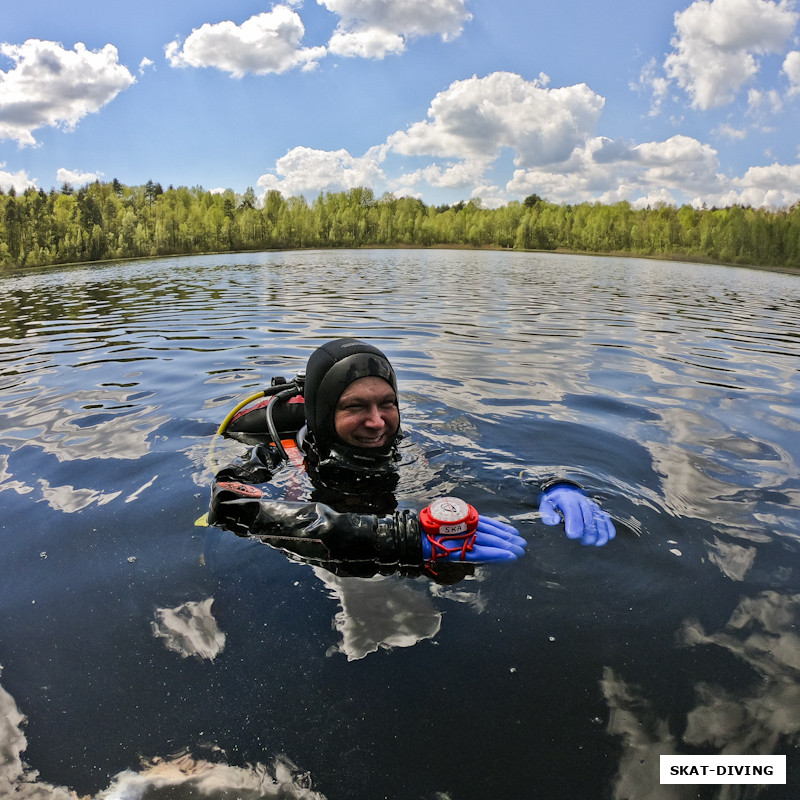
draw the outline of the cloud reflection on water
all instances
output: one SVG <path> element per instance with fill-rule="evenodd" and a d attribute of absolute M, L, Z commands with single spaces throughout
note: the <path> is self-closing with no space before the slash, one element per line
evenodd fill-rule
<path fill-rule="evenodd" d="M 41 498 L 54 510 L 66 513 L 74 513 L 82 510 L 92 505 L 103 506 L 120 497 L 122 491 L 107 492 L 86 488 L 77 488 L 71 485 L 53 485 L 46 479 L 38 477 L 37 482 Z M 0 454 L 0 491 L 11 489 L 19 494 L 28 494 L 37 490 L 35 486 L 28 486 L 21 482 L 9 480 L 13 476 L 8 469 L 8 456 Z M 158 476 L 154 476 L 152 479 L 127 496 L 124 502 L 129 503 L 137 499 L 143 491 L 151 487 Z"/>
<path fill-rule="evenodd" d="M 687 620 L 678 634 L 678 645 L 689 648 L 712 646 L 723 648 L 752 669 L 753 679 L 745 690 L 737 692 L 723 685 L 726 675 L 720 675 L 718 683 L 698 682 L 694 687 L 697 705 L 686 714 L 682 735 L 673 732 L 665 719 L 660 718 L 647 698 L 647 690 L 631 686 L 610 667 L 605 668 L 601 686 L 610 710 L 608 733 L 621 738 L 623 752 L 613 792 L 614 800 L 667 800 L 695 796 L 696 787 L 685 785 L 659 785 L 659 756 L 665 754 L 714 752 L 723 755 L 764 755 L 779 754 L 800 744 L 800 635 L 796 632 L 800 618 L 800 594 L 788 595 L 766 590 L 758 596 L 742 598 L 724 628 L 716 633 L 707 633 L 697 620 Z M 719 787 L 718 800 L 735 800 L 754 797 L 761 791 L 761 787 L 730 784 Z"/>
<path fill-rule="evenodd" d="M 340 608 L 333 619 L 333 626 L 342 636 L 341 641 L 328 649 L 327 656 L 339 653 L 346 655 L 348 661 L 360 660 L 380 649 L 388 650 L 413 646 L 422 641 L 435 638 L 441 628 L 443 613 L 435 608 L 433 599 L 443 599 L 465 605 L 477 613 L 482 613 L 486 606 L 486 600 L 479 591 L 473 591 L 464 584 L 469 581 L 481 581 L 484 575 L 479 567 L 473 575 L 464 576 L 462 584 L 457 587 L 437 584 L 425 578 L 415 583 L 396 576 L 338 577 L 322 567 L 313 567 L 314 574 L 324 583 L 332 598 L 338 601 Z"/>
<path fill-rule="evenodd" d="M 756 547 L 743 547 L 737 544 L 724 542 L 715 536 L 713 542 L 705 542 L 708 549 L 709 560 L 713 563 L 730 579 L 736 581 L 743 581 L 747 573 L 753 565 L 756 555 Z"/>
<path fill-rule="evenodd" d="M 319 567 L 314 567 L 314 572 L 341 606 L 334 619 L 334 627 L 342 636 L 342 641 L 331 647 L 327 654 L 344 653 L 349 661 L 362 659 L 381 648 L 389 650 L 396 647 L 410 647 L 425 639 L 433 638 L 440 631 L 442 614 L 435 609 L 430 595 L 401 580 L 377 575 L 371 578 L 339 577 Z"/>
<path fill-rule="evenodd" d="M 169 414 L 161 413 L 161 406 L 144 402 L 153 396 L 152 390 L 143 390 L 139 382 L 140 373 L 131 369 L 133 359 L 119 359 L 110 353 L 112 331 L 98 329 L 88 341 L 73 332 L 60 338 L 42 332 L 17 340 L 0 351 L 4 357 L 13 357 L 8 370 L 0 362 L 0 415 L 4 429 L 3 443 L 13 451 L 25 446 L 36 446 L 63 462 L 114 459 L 135 460 L 150 452 L 150 436 L 171 418 Z M 105 367 L 101 384 L 90 374 L 99 366 Z M 111 377 L 109 371 L 120 372 L 118 376 Z"/>
<path fill-rule="evenodd" d="M 174 608 L 158 608 L 155 613 L 156 619 L 150 624 L 155 638 L 164 639 L 166 647 L 184 657 L 192 656 L 213 661 L 224 649 L 226 636 L 219 628 L 211 610 L 214 598 L 208 598 L 202 601 L 188 601 Z"/>
<path fill-rule="evenodd" d="M 209 800 L 229 800 L 232 796 L 244 800 L 325 800 L 324 795 L 312 789 L 310 776 L 300 771 L 289 759 L 282 755 L 275 757 L 270 765 L 258 763 L 240 767 L 225 763 L 220 752 L 215 752 L 213 760 L 194 757 L 185 753 L 143 761 L 138 770 L 130 769 L 122 771 L 111 780 L 109 786 L 93 795 L 79 795 L 68 787 L 55 785 L 39 779 L 37 771 L 25 763 L 23 756 L 28 744 L 23 729 L 26 719 L 9 693 L 0 685 L 0 797 L 13 797 L 17 800 L 171 800 L 178 797 L 203 797 Z"/>
<path fill-rule="evenodd" d="M 66 393 L 45 397 L 45 392 L 25 403 L 4 409 L 7 428 L 3 442 L 14 450 L 21 447 L 34 445 L 63 462 L 100 459 L 115 459 L 136 460 L 150 452 L 150 436 L 170 419 L 170 415 L 157 413 L 159 406 L 130 404 L 128 394 L 101 388 L 94 388 Z"/>
<path fill-rule="evenodd" d="M 109 493 L 105 493 L 90 489 L 80 489 L 69 485 L 61 486 L 51 486 L 47 480 L 39 478 L 38 482 L 43 498 L 52 509 L 68 513 L 74 513 L 94 504 L 102 506 L 116 499 L 121 493 L 120 491 Z"/>
<path fill-rule="evenodd" d="M 202 797 L 211 800 L 228 800 L 233 797 L 239 800 L 325 800 L 324 795 L 312 789 L 310 777 L 300 772 L 290 760 L 282 756 L 275 758 L 271 766 L 259 763 L 246 767 L 231 766 L 227 764 L 194 759 L 187 754 L 165 759 L 156 759 L 143 766 L 142 772 L 126 771 L 116 776 L 109 788 L 97 794 L 94 800 L 170 800 L 177 797 Z"/>
<path fill-rule="evenodd" d="M 20 494 L 27 494 L 34 491 L 33 487 L 27 485 L 23 482 L 15 480 L 10 480 L 13 476 L 9 469 L 9 459 L 7 454 L 0 454 L 0 492 L 10 489 Z"/>

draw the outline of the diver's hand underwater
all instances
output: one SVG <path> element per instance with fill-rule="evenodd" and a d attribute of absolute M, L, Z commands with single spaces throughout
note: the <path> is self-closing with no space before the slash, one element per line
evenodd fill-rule
<path fill-rule="evenodd" d="M 616 531 L 609 515 L 604 511 L 578 487 L 567 484 L 557 484 L 542 493 L 539 506 L 542 522 L 551 526 L 564 522 L 566 535 L 572 539 L 580 539 L 581 544 L 588 546 L 603 546 L 615 537 Z"/>

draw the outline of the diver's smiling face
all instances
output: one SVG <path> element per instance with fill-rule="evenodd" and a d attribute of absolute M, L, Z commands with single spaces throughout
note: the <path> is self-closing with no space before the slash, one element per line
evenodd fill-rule
<path fill-rule="evenodd" d="M 399 427 L 399 412 L 396 395 L 390 384 L 382 378 L 370 376 L 358 379 L 349 385 L 340 396 L 335 410 L 334 425 L 337 435 L 348 445 L 364 448 L 376 448 L 385 446 L 396 433 Z"/>

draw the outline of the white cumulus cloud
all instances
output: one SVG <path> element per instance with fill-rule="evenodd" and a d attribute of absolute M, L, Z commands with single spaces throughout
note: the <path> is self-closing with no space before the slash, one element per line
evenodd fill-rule
<path fill-rule="evenodd" d="M 609 204 L 627 200 L 636 207 L 658 203 L 724 205 L 734 203 L 775 206 L 790 205 L 800 198 L 799 166 L 754 167 L 739 179 L 724 174 L 718 152 L 712 145 L 681 133 L 662 140 L 639 142 L 614 139 L 594 134 L 605 100 L 584 84 L 550 89 L 545 75 L 531 82 L 514 73 L 499 72 L 453 83 L 432 99 L 426 120 L 413 122 L 406 130 L 396 132 L 362 156 L 354 156 L 345 149 L 331 151 L 300 147 L 291 150 L 257 181 L 263 191 L 274 189 L 286 196 L 304 195 L 309 199 L 324 191 L 339 191 L 365 185 L 375 191 L 423 197 L 432 189 L 480 199 L 490 208 L 535 193 L 555 203 L 599 202 Z M 515 166 L 512 176 L 503 176 L 504 162 L 499 156 L 511 152 Z M 736 139 L 745 133 L 721 124 L 716 134 Z"/>
<path fill-rule="evenodd" d="M 782 71 L 787 76 L 790 83 L 790 94 L 800 93 L 800 51 L 790 51 L 787 55 L 783 63 Z"/>
<path fill-rule="evenodd" d="M 724 105 L 732 101 L 743 86 L 760 71 L 758 56 L 782 52 L 797 23 L 798 17 L 790 2 L 765 0 L 696 0 L 690 7 L 675 14 L 676 34 L 672 41 L 673 51 L 665 58 L 664 67 L 667 75 L 688 93 L 693 107 L 704 110 Z"/>
<path fill-rule="evenodd" d="M 642 70 L 638 81 L 630 83 L 630 88 L 635 91 L 640 90 L 652 93 L 652 103 L 649 116 L 657 116 L 661 111 L 668 94 L 670 86 L 670 81 L 660 71 L 655 58 L 649 60 Z"/>
<path fill-rule="evenodd" d="M 748 113 L 755 116 L 773 115 L 779 113 L 783 108 L 783 100 L 778 92 L 775 90 L 764 91 L 756 89 L 750 89 L 747 94 L 748 100 Z"/>
<path fill-rule="evenodd" d="M 103 176 L 103 172 L 88 172 L 76 170 L 71 170 L 64 168 L 60 168 L 57 172 L 57 180 L 61 183 L 67 183 L 73 186 L 79 186 L 99 180 Z"/>
<path fill-rule="evenodd" d="M 257 184 L 266 191 L 278 189 L 284 196 L 313 195 L 327 191 L 342 191 L 361 186 L 372 188 L 383 183 L 384 177 L 380 164 L 383 158 L 384 148 L 373 148 L 361 157 L 353 156 L 346 150 L 326 151 L 304 147 L 295 147 L 277 161 L 275 171 L 261 176 Z"/>
<path fill-rule="evenodd" d="M 554 202 L 571 203 L 589 201 L 611 203 L 626 200 L 636 205 L 644 205 L 662 202 L 681 204 L 689 194 L 707 190 L 720 190 L 719 156 L 713 148 L 691 137 L 676 135 L 664 141 L 630 144 L 599 137 L 592 139 L 567 162 L 556 169 L 517 170 L 505 188 L 513 195 L 526 195 L 534 192 Z"/>
<path fill-rule="evenodd" d="M 32 179 L 28 178 L 27 172 L 21 169 L 15 173 L 10 173 L 3 168 L 7 165 L 3 162 L 0 162 L 0 189 L 7 192 L 12 187 L 16 193 L 21 193 L 28 189 L 36 186 L 36 179 Z"/>
<path fill-rule="evenodd" d="M 755 166 L 748 169 L 743 176 L 731 179 L 729 187 L 724 191 L 699 198 L 694 203 L 698 205 L 703 202 L 709 205 L 725 206 L 742 204 L 757 207 L 779 208 L 793 205 L 800 200 L 800 164 L 789 165 L 781 164 L 773 164 L 766 166 Z"/>
<path fill-rule="evenodd" d="M 744 129 L 737 128 L 725 123 L 718 125 L 713 132 L 717 135 L 732 140 L 743 140 L 747 137 L 747 133 Z"/>
<path fill-rule="evenodd" d="M 434 98 L 428 111 L 429 120 L 414 123 L 406 130 L 392 135 L 387 142 L 395 152 L 405 155 L 428 155 L 488 163 L 494 160 L 503 148 L 512 148 L 517 166 L 525 167 L 566 161 L 574 150 L 586 142 L 603 109 L 605 100 L 584 84 L 552 89 L 545 88 L 546 76 L 529 82 L 516 73 L 496 72 L 482 78 L 477 77 L 455 82 Z"/>
<path fill-rule="evenodd" d="M 74 128 L 83 117 L 99 110 L 135 82 L 134 76 L 119 62 L 117 48 L 110 44 L 97 51 L 89 51 L 82 42 L 75 44 L 72 50 L 65 49 L 60 43 L 30 38 L 22 44 L 0 43 L 0 53 L 12 60 L 15 66 L 7 72 L 0 70 L 0 139 L 14 139 L 21 145 L 35 145 L 34 130 L 47 126 L 62 126 L 68 129 Z"/>
<path fill-rule="evenodd" d="M 408 38 L 438 35 L 446 42 L 460 36 L 464 26 L 473 16 L 466 9 L 465 0 L 316 0 L 321 5 L 340 17 L 340 21 L 328 45 L 331 52 L 343 56 L 353 56 L 382 59 L 388 54 L 400 53 L 405 50 Z"/>
<path fill-rule="evenodd" d="M 207 23 L 196 29 L 182 42 L 176 38 L 165 47 L 166 57 L 172 67 L 214 67 L 240 78 L 249 72 L 257 74 L 282 73 L 294 68 L 313 69 L 319 60 L 326 55 L 326 47 L 301 47 L 305 28 L 299 15 L 287 5 L 277 5 L 269 11 L 251 17 L 238 26 L 233 21 L 223 21 L 215 24 Z"/>
<path fill-rule="evenodd" d="M 715 185 L 718 179 L 719 161 L 717 151 L 709 145 L 684 135 L 677 135 L 661 142 L 650 142 L 637 145 L 634 149 L 636 156 L 634 163 L 641 166 L 645 170 L 643 179 L 648 185 L 673 189 L 697 191 L 702 188 Z"/>
<path fill-rule="evenodd" d="M 482 180 L 484 169 L 482 165 L 464 163 L 462 162 L 443 167 L 434 163 L 418 170 L 408 173 L 401 178 L 402 182 L 412 186 L 423 181 L 436 188 L 463 189 L 470 187 Z"/>

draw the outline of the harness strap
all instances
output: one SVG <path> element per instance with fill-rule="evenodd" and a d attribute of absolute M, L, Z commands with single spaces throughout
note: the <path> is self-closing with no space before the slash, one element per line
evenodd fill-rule
<path fill-rule="evenodd" d="M 435 536 L 431 534 L 425 534 L 431 545 L 431 554 L 430 561 L 434 562 L 438 559 L 445 558 L 451 554 L 460 551 L 460 555 L 459 560 L 464 561 L 468 552 L 474 548 L 475 541 L 477 537 L 477 533 L 473 531 L 458 534 L 441 536 Z M 449 547 L 444 543 L 453 542 L 455 546 Z"/>
<path fill-rule="evenodd" d="M 281 440 L 281 442 L 288 461 L 296 468 L 303 468 L 305 464 L 305 459 L 295 440 L 289 438 Z"/>

